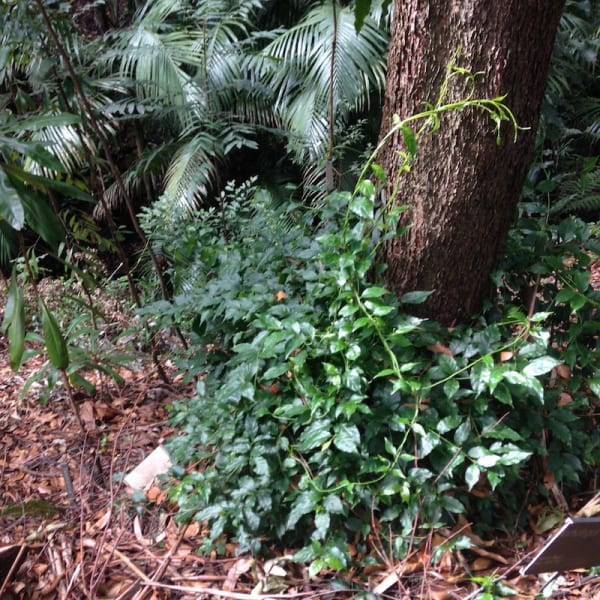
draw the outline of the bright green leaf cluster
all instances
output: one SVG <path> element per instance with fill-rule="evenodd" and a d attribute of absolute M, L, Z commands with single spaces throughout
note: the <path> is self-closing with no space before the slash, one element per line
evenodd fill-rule
<path fill-rule="evenodd" d="M 204 213 L 182 228 L 185 234 L 168 243 L 182 284 L 174 301 L 146 307 L 142 312 L 155 320 L 160 313 L 166 327 L 174 320 L 189 329 L 193 344 L 185 369 L 200 378 L 193 397 L 172 406 L 172 422 L 182 433 L 169 442 L 174 459 L 182 465 L 198 461 L 204 466 L 182 478 L 170 491 L 179 504 L 181 517 L 210 521 L 209 546 L 229 536 L 234 536 L 243 548 L 258 551 L 265 541 L 280 540 L 305 546 L 299 557 L 310 556 L 315 572 L 324 567 L 343 569 L 349 565 L 346 542 L 358 530 L 364 543 L 372 522 L 356 517 L 375 509 L 381 521 L 392 524 L 402 553 L 402 535 L 410 536 L 416 519 L 431 525 L 468 510 L 475 500 L 468 490 L 486 480 L 497 493 L 507 482 L 519 480 L 519 469 L 533 453 L 508 411 L 544 407 L 546 399 L 539 379 L 560 362 L 547 353 L 547 338 L 534 320 L 515 310 L 507 320 L 449 331 L 401 310 L 426 299 L 428 292 L 408 292 L 399 301 L 382 285 L 382 268 L 377 263 L 379 243 L 395 233 L 398 213 L 377 210 L 377 195 L 371 186 L 360 187 L 356 194 L 334 193 L 318 212 L 296 205 L 280 210 L 263 190 L 241 185 L 226 204 L 227 236 L 218 214 Z M 513 352 L 513 360 L 499 360 L 505 351 Z M 449 350 L 435 353 L 436 343 Z"/>

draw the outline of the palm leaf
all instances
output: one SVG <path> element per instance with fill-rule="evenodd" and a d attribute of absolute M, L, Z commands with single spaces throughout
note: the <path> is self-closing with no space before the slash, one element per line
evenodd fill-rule
<path fill-rule="evenodd" d="M 302 22 L 284 32 L 264 48 L 258 59 L 254 59 L 251 63 L 257 71 L 276 91 L 276 108 L 292 139 L 290 148 L 300 162 L 307 154 L 312 157 L 323 156 L 326 146 L 327 130 L 330 122 L 329 103 L 331 93 L 336 111 L 334 118 L 347 119 L 350 112 L 367 108 L 373 91 L 382 91 L 385 81 L 385 56 L 388 38 L 371 20 L 367 19 L 359 35 L 355 31 L 353 11 L 348 7 L 341 8 L 331 0 L 313 8 Z M 333 39 L 337 42 L 334 49 Z"/>
<path fill-rule="evenodd" d="M 216 161 L 221 157 L 219 140 L 207 133 L 198 133 L 179 148 L 169 166 L 166 172 L 164 193 L 175 206 L 191 211 L 196 208 L 201 198 L 206 196 L 208 190 L 216 174 Z"/>

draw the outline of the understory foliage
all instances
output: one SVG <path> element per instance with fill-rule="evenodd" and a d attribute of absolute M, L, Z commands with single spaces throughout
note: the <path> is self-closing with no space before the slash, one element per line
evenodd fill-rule
<path fill-rule="evenodd" d="M 467 325 L 451 329 L 411 316 L 411 307 L 427 298 L 427 291 L 414 291 L 398 299 L 382 285 L 381 244 L 396 235 L 400 208 L 392 210 L 380 196 L 381 169 L 368 163 L 354 191 L 330 191 L 355 186 L 353 164 L 368 143 L 383 79 L 390 2 L 295 2 L 284 5 L 271 0 L 131 3 L 131 22 L 89 40 L 75 30 L 71 5 L 43 3 L 54 29 L 21 0 L 2 7 L 3 43 L 0 58 L 0 263 L 6 266 L 20 254 L 10 281 L 0 332 L 8 338 L 10 363 L 16 370 L 31 354 L 25 341 L 37 341 L 49 358 L 36 377 L 46 380 L 49 393 L 57 382 L 95 392 L 85 374 L 94 369 L 117 380 L 125 358 L 106 346 L 103 329 L 107 322 L 94 307 L 73 319 L 61 293 L 62 307 L 27 308 L 20 284 L 37 257 L 24 249 L 37 244 L 64 265 L 93 306 L 91 290 L 108 280 L 74 258 L 91 245 L 114 251 L 122 241 L 125 222 L 108 227 L 110 240 L 90 218 L 91 209 L 108 217 L 128 199 L 147 206 L 138 218 L 149 239 L 139 243 L 162 257 L 173 294 L 140 310 L 150 327 L 180 328 L 190 346 L 185 354 L 173 357 L 196 386 L 194 395 L 171 406 L 171 421 L 181 433 L 169 443 L 176 465 L 170 491 L 182 518 L 209 522 L 208 548 L 234 538 L 241 550 L 262 551 L 277 543 L 299 548 L 297 559 L 310 561 L 313 574 L 324 567 L 341 570 L 376 553 L 403 557 L 430 532 L 464 514 L 484 528 L 521 526 L 534 502 L 559 503 L 558 494 L 583 489 L 600 456 L 596 414 L 600 392 L 598 293 L 590 281 L 590 269 L 600 250 L 593 221 L 600 206 L 598 64 L 600 17 L 597 2 L 566 0 L 540 131 L 538 153 L 501 268 L 496 272 L 497 298 Z M 394 126 L 403 131 L 405 168 L 409 169 L 421 135 L 440 126 L 441 106 Z M 511 120 L 500 101 L 473 103 L 497 121 Z M 230 173 L 263 177 L 220 187 Z M 140 283 L 149 298 L 157 287 L 156 273 Z M 281 182 L 294 178 L 297 186 L 286 199 Z M 353 14 L 363 22 L 360 35 L 354 32 Z M 279 10 L 294 18 L 282 27 Z"/>
<path fill-rule="evenodd" d="M 502 291 L 498 303 L 468 325 L 451 330 L 410 315 L 411 305 L 424 301 L 428 292 L 414 291 L 398 299 L 383 287 L 379 248 L 386 239 L 397 234 L 398 210 L 382 204 L 375 183 L 363 178 L 354 192 L 332 192 L 317 209 L 290 202 L 281 208 L 266 191 L 247 182 L 222 197 L 223 212 L 203 211 L 176 229 L 149 210 L 143 220 L 147 232 L 174 266 L 175 301 L 152 304 L 143 312 L 169 327 L 174 321 L 189 332 L 191 353 L 182 366 L 197 382 L 194 397 L 173 404 L 170 417 L 181 433 L 169 443 L 177 468 L 170 492 L 179 505 L 181 518 L 209 522 L 208 547 L 218 547 L 232 536 L 243 550 L 258 552 L 276 542 L 302 547 L 296 558 L 311 561 L 311 572 L 350 567 L 349 542 L 352 538 L 360 559 L 383 547 L 401 557 L 433 528 L 450 523 L 460 514 L 477 515 L 482 527 L 515 526 L 515 514 L 526 516 L 525 502 L 546 493 L 541 481 L 549 474 L 560 484 L 577 483 L 598 458 L 598 443 L 590 391 L 600 392 L 596 360 L 590 352 L 596 337 L 584 319 L 596 306 L 597 296 L 588 283 L 585 225 L 571 218 L 554 231 L 542 229 L 538 246 L 531 245 L 532 224 L 524 221 L 511 240 L 514 256 L 530 257 L 512 277 L 497 275 Z M 544 301 L 539 307 L 522 302 L 519 285 L 538 272 Z M 406 143 L 405 163 L 407 170 L 424 127 L 413 133 L 406 122 L 398 124 Z M 438 127 L 437 111 L 426 113 L 425 127 Z M 510 113 L 489 111 L 494 120 L 510 119 Z M 576 258 L 567 270 L 562 260 L 566 253 Z M 382 175 L 377 165 L 371 165 L 374 182 Z"/>
<path fill-rule="evenodd" d="M 600 7 L 598 3 L 585 0 L 567 0 L 558 31 L 539 131 L 539 153 L 535 164 L 529 193 L 546 194 L 550 202 L 550 214 L 563 216 L 575 213 L 590 220 L 597 220 L 600 209 L 600 167 L 597 162 L 600 149 L 600 91 L 598 85 L 598 66 L 600 51 Z"/>

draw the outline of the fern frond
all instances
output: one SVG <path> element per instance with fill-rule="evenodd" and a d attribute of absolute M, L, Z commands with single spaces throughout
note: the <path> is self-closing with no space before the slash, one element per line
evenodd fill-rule
<path fill-rule="evenodd" d="M 583 171 L 576 177 L 566 178 L 559 184 L 558 191 L 558 198 L 553 203 L 551 210 L 551 214 L 577 214 L 583 212 L 600 211 L 600 168 L 596 167 L 595 160 L 584 167 Z"/>

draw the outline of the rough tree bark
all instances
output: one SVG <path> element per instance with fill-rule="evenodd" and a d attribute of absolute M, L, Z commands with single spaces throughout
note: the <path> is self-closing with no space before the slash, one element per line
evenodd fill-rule
<path fill-rule="evenodd" d="M 531 159 L 554 39 L 565 0 L 395 0 L 395 18 L 388 64 L 387 84 L 381 136 L 390 130 L 393 113 L 405 118 L 436 102 L 449 63 L 454 60 L 458 66 L 484 74 L 476 79 L 475 97 L 488 98 L 504 95 L 520 126 L 527 128 L 514 144 L 512 131 L 504 130 L 501 143 L 497 146 L 491 120 L 481 112 L 470 109 L 445 115 L 439 132 L 422 138 L 410 173 L 401 180 L 396 202 L 410 206 L 402 221 L 411 224 L 409 232 L 389 242 L 385 251 L 388 286 L 399 294 L 413 290 L 435 290 L 421 310 L 422 314 L 450 325 L 467 319 L 478 311 L 492 290 L 490 276 L 501 256 Z M 398 150 L 402 143 L 399 134 L 378 158 L 392 183 L 400 165 Z M 456 100 L 467 91 L 463 89 L 453 89 L 451 100 Z"/>

